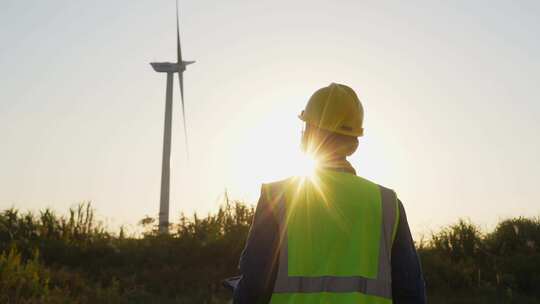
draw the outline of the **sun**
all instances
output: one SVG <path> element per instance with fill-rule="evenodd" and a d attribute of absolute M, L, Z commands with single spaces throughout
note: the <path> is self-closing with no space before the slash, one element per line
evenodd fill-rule
<path fill-rule="evenodd" d="M 317 162 L 315 158 L 311 155 L 307 154 L 302 154 L 303 157 L 298 158 L 298 161 L 296 165 L 295 163 L 295 168 L 297 172 L 295 172 L 295 175 L 299 177 L 305 177 L 310 178 L 314 177 L 317 167 Z"/>

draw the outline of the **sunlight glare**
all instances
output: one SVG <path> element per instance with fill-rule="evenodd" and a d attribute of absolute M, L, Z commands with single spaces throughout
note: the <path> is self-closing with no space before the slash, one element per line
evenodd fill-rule
<path fill-rule="evenodd" d="M 295 169 L 298 171 L 294 174 L 297 175 L 295 176 L 312 178 L 314 175 L 316 170 L 317 164 L 315 158 L 311 155 L 306 154 L 302 154 L 303 157 L 300 157 Z"/>

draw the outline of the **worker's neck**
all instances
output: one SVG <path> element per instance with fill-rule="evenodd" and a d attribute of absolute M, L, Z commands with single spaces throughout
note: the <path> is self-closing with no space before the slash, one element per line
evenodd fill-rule
<path fill-rule="evenodd" d="M 356 174 L 355 170 L 345 156 L 329 155 L 331 156 L 324 157 L 319 159 L 318 162 L 318 167 L 324 169 L 328 169 L 332 170 L 348 172 L 349 173 Z"/>

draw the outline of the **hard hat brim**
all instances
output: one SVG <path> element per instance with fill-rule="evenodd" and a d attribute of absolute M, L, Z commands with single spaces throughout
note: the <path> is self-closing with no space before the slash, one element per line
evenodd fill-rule
<path fill-rule="evenodd" d="M 364 134 L 364 129 L 362 128 L 358 130 L 350 130 L 352 131 L 346 130 L 336 129 L 324 127 L 312 122 L 304 115 L 304 111 L 302 111 L 302 113 L 297 116 L 298 118 L 306 123 L 318 128 L 335 133 L 348 136 L 358 137 L 362 137 Z"/>

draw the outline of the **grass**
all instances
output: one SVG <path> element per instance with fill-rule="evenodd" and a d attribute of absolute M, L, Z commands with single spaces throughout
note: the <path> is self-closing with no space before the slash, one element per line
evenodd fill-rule
<path fill-rule="evenodd" d="M 145 232 L 141 236 L 127 236 L 123 230 L 116 233 L 107 230 L 94 216 L 94 211 L 89 203 L 83 203 L 61 216 L 48 209 L 37 213 L 22 213 L 14 208 L 0 211 L 0 302 L 5 303 L 228 303 L 231 295 L 220 286 L 223 278 L 237 274 L 237 264 L 255 210 L 242 202 L 232 201 L 224 204 L 216 213 L 201 217 L 195 214 L 189 217 L 181 215 L 176 223 L 171 226 L 171 234 L 167 236 L 157 234 L 156 220 L 147 216 L 139 222 Z M 435 233 L 417 246 L 427 283 L 429 303 L 539 303 L 540 289 L 540 221 L 536 218 L 514 218 L 501 221 L 493 231 L 483 232 L 471 222 L 461 220 Z"/>

